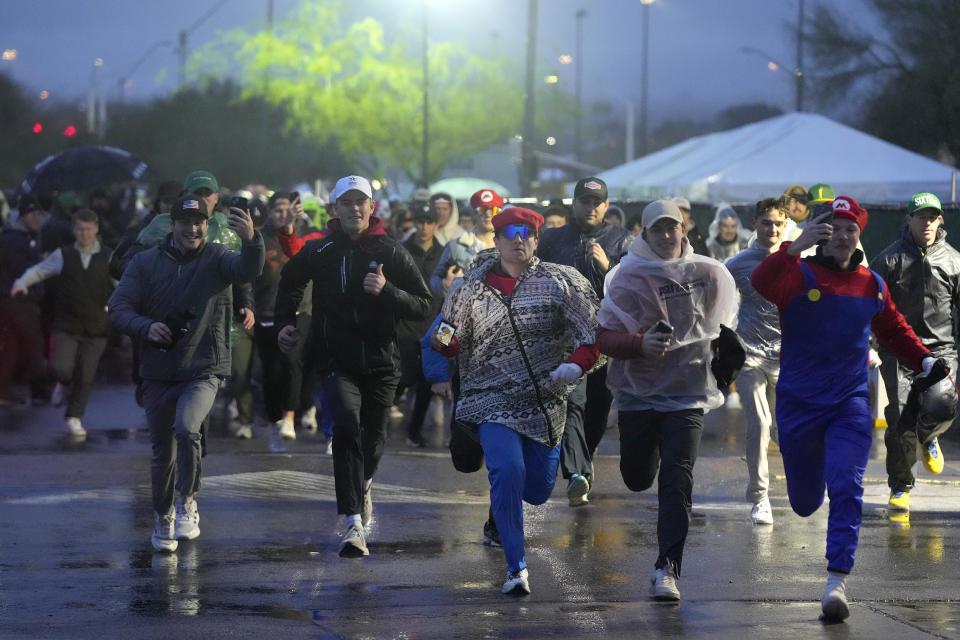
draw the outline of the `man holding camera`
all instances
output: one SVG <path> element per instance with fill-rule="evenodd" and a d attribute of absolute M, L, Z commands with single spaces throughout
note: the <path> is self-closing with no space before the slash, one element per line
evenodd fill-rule
<path fill-rule="evenodd" d="M 264 244 L 247 211 L 231 208 L 226 222 L 242 241 L 239 253 L 205 240 L 210 213 L 207 200 L 192 192 L 178 199 L 170 214 L 172 231 L 161 245 L 140 252 L 131 261 L 109 303 L 109 319 L 116 329 L 140 340 L 143 346 L 140 369 L 143 402 L 150 429 L 152 448 L 151 475 L 155 526 L 151 541 L 157 551 L 176 551 L 179 539 L 195 539 L 199 534 L 199 514 L 194 496 L 200 485 L 201 426 L 225 377 L 231 374 L 230 328 L 232 308 L 231 285 L 250 282 L 259 274 L 264 262 Z"/>
<path fill-rule="evenodd" d="M 313 313 L 314 355 L 324 394 L 334 420 L 332 449 L 338 514 L 347 515 L 347 528 L 339 546 L 339 556 L 353 558 L 368 556 L 364 530 L 372 515 L 371 483 L 383 452 L 387 422 L 399 377 L 395 329 L 399 320 L 420 320 L 428 315 L 432 296 L 414 260 L 399 242 L 387 236 L 381 219 L 373 215 L 375 206 L 369 181 L 357 175 L 340 178 L 331 193 L 337 217 L 328 222 L 329 235 L 322 239 L 309 241 L 283 268 L 277 294 L 276 315 L 279 348 L 287 352 L 297 344 L 296 312 L 308 282 L 313 282 Z"/>

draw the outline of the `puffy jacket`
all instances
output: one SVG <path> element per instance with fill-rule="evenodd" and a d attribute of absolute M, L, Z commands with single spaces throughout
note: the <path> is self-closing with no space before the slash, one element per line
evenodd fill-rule
<path fill-rule="evenodd" d="M 264 247 L 262 237 L 257 232 L 252 241 L 243 243 L 240 252 L 232 251 L 224 245 L 206 242 L 197 250 L 184 256 L 173 249 L 169 239 L 161 245 L 140 252 L 131 260 L 109 302 L 109 317 L 112 325 L 119 331 L 141 340 L 143 345 L 140 374 L 143 379 L 173 381 L 189 380 L 204 375 L 229 376 L 231 372 L 230 332 L 232 309 L 231 285 L 251 282 L 259 273 L 264 263 Z M 172 346 L 163 347 L 147 342 L 148 327 L 155 322 L 171 323 L 171 318 L 181 318 L 187 333 Z"/>
<path fill-rule="evenodd" d="M 960 253 L 947 243 L 945 230 L 939 229 L 934 244 L 923 249 L 916 244 L 908 227 L 904 225 L 901 238 L 885 249 L 871 261 L 870 268 L 877 272 L 887 283 L 893 302 L 915 332 L 925 347 L 938 356 L 955 349 L 955 339 L 953 331 L 953 312 L 960 302 Z"/>
<path fill-rule="evenodd" d="M 386 236 L 381 219 L 371 216 L 369 229 L 355 242 L 340 230 L 339 219 L 329 221 L 330 234 L 322 239 L 309 241 L 283 268 L 277 296 L 276 319 L 278 328 L 295 324 L 295 313 L 307 283 L 313 281 L 313 315 L 314 353 L 319 371 L 340 371 L 355 374 L 397 368 L 396 325 L 400 319 L 421 320 L 429 314 L 432 297 L 416 263 L 398 241 Z M 372 265 L 382 264 L 387 282 L 378 296 L 363 292 L 363 281 Z"/>
<path fill-rule="evenodd" d="M 620 260 L 627 251 L 634 237 L 627 229 L 604 222 L 592 227 L 582 227 L 574 222 L 562 227 L 547 229 L 542 232 L 536 255 L 544 261 L 573 267 L 590 281 L 598 298 L 602 299 L 605 276 Z M 591 241 L 598 243 L 604 251 L 611 264 L 606 272 L 602 270 L 593 258 L 590 247 Z"/>

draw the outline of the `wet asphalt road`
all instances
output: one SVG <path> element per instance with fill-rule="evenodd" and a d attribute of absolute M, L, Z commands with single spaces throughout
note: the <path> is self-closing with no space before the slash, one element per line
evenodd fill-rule
<path fill-rule="evenodd" d="M 202 535 L 172 555 L 155 554 L 150 545 L 149 450 L 141 414 L 128 387 L 106 387 L 96 390 L 85 423 L 90 433 L 86 443 L 71 443 L 62 438 L 59 408 L 0 410 L 0 638 L 450 638 L 641 637 L 696 638 L 960 638 L 960 444 L 945 442 L 946 471 L 936 478 L 921 470 L 909 522 L 891 521 L 884 507 L 887 495 L 882 460 L 872 460 L 867 474 L 865 518 L 857 564 L 848 584 L 852 612 L 847 624 L 825 625 L 817 620 L 825 575 L 826 508 L 804 520 L 789 511 L 779 457 L 772 455 L 774 527 L 754 527 L 743 499 L 745 479 L 739 411 L 710 413 L 695 473 L 694 519 L 686 550 L 679 605 L 651 602 L 648 579 L 656 554 L 656 494 L 629 492 L 619 479 L 615 429 L 601 445 L 592 504 L 573 510 L 567 505 L 562 481 L 547 505 L 526 508 L 527 552 L 533 594 L 522 599 L 499 594 L 505 571 L 502 551 L 480 544 L 489 488 L 484 473 L 459 474 L 443 449 L 410 450 L 397 432 L 392 436 L 375 482 L 369 559 L 345 560 L 336 555 L 337 536 L 346 523 L 335 515 L 331 458 L 324 456 L 322 438 L 303 435 L 283 453 L 269 453 L 266 428 L 256 429 L 254 441 L 231 441 L 215 426 L 199 499 Z"/>

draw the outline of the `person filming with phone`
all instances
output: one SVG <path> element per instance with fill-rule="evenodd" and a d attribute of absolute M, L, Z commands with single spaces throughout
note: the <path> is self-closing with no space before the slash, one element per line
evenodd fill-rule
<path fill-rule="evenodd" d="M 723 405 L 723 396 L 711 371 L 712 342 L 720 336 L 721 326 L 736 328 L 739 297 L 732 276 L 720 262 L 694 253 L 685 231 L 683 214 L 673 201 L 659 199 L 646 206 L 642 214 L 642 231 L 607 279 L 607 291 L 600 308 L 597 347 L 611 358 L 607 379 L 617 398 L 622 479 L 631 491 L 645 491 L 658 476 L 658 555 L 652 580 L 652 595 L 656 600 L 679 601 L 678 581 L 691 516 L 694 467 L 703 428 L 704 411 Z"/>
<path fill-rule="evenodd" d="M 507 577 L 501 592 L 525 595 L 531 592 L 524 552 L 523 503 L 541 504 L 549 498 L 555 483 L 567 410 L 567 398 L 584 376 L 603 362 L 594 344 L 598 301 L 591 283 L 572 267 L 545 262 L 535 256 L 543 217 L 531 210 L 512 206 L 492 218 L 496 252 L 481 253 L 461 285 L 445 298 L 439 330 L 431 336 L 431 348 L 447 356 L 459 358 L 460 390 L 455 409 L 456 419 L 470 430 L 480 442 L 488 470 L 492 511 L 507 562 Z"/>
<path fill-rule="evenodd" d="M 161 245 L 141 251 L 131 260 L 108 304 L 110 322 L 119 331 L 140 340 L 143 345 L 140 366 L 143 403 L 149 425 L 152 448 L 151 475 L 155 526 L 151 541 L 156 551 L 176 551 L 179 539 L 194 539 L 200 534 L 196 495 L 200 484 L 201 427 L 225 378 L 231 375 L 230 329 L 232 308 L 231 285 L 250 282 L 258 276 L 264 263 L 264 244 L 247 211 L 231 208 L 226 222 L 241 240 L 241 251 L 232 251 L 222 244 L 206 242 L 209 211 L 206 199 L 192 192 L 178 199 L 170 214 L 172 231 Z"/>

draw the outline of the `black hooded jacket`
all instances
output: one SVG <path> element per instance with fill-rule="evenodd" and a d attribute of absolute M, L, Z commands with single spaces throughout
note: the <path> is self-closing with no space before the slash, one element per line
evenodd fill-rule
<path fill-rule="evenodd" d="M 955 350 L 953 314 L 960 301 L 960 253 L 946 242 L 946 232 L 941 227 L 933 244 L 928 247 L 919 247 L 913 239 L 910 230 L 905 224 L 900 239 L 886 248 L 871 261 L 870 268 L 877 272 L 886 282 L 894 303 L 925 346 L 936 356 Z"/>
<path fill-rule="evenodd" d="M 574 220 L 565 226 L 542 231 L 537 252 L 539 258 L 545 261 L 573 267 L 590 281 L 598 298 L 602 299 L 604 279 L 608 271 L 616 265 L 627 251 L 634 237 L 626 228 L 602 222 L 592 227 L 578 225 Z M 609 268 L 604 272 L 592 257 L 591 241 L 598 243 L 604 251 L 610 263 Z"/>

